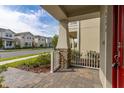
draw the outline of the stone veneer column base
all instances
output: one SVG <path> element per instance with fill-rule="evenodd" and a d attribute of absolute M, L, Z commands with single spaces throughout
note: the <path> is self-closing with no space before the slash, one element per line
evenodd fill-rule
<path fill-rule="evenodd" d="M 69 68 L 71 59 L 71 50 L 69 49 L 58 49 L 60 53 L 60 69 L 65 69 Z"/>

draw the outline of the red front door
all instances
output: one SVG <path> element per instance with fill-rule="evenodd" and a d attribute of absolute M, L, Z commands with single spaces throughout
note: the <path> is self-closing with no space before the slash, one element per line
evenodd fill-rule
<path fill-rule="evenodd" d="M 121 88 L 123 87 L 124 89 L 124 54 L 123 56 L 124 50 L 124 6 L 113 6 L 113 14 L 114 12 L 113 17 L 113 70 L 112 81 L 113 79 L 112 83 L 113 87 L 117 87 Z"/>

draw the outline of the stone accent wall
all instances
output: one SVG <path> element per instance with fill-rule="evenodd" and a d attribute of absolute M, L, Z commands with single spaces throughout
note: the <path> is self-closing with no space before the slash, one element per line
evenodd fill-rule
<path fill-rule="evenodd" d="M 59 49 L 60 53 L 60 68 L 62 69 L 66 69 L 70 66 L 71 58 L 71 50 L 69 49 Z"/>

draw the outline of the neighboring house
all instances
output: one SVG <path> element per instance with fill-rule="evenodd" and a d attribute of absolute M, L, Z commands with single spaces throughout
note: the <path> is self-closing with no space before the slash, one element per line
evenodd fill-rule
<path fill-rule="evenodd" d="M 36 35 L 34 39 L 35 45 L 35 47 L 46 47 L 46 37 L 37 35 L 37 37 Z"/>
<path fill-rule="evenodd" d="M 16 44 L 15 42 L 16 46 L 18 45 L 22 48 L 29 47 L 34 47 L 34 35 L 32 33 L 28 32 L 23 32 L 21 33 L 17 33 L 15 36 L 15 40 Z"/>
<path fill-rule="evenodd" d="M 12 30 L 8 29 L 0 28 L 0 37 L 2 40 L 3 47 L 1 47 L 7 49 L 10 48 L 14 48 L 14 36 L 15 34 Z"/>
<path fill-rule="evenodd" d="M 52 38 L 50 37 L 46 37 L 46 47 L 52 47 Z"/>

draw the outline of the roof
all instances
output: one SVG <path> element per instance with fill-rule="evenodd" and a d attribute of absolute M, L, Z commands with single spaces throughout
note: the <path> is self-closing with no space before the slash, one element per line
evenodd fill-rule
<path fill-rule="evenodd" d="M 10 31 L 15 34 L 15 32 L 9 29 L 1 28 L 0 27 L 0 32 L 9 31 Z"/>
<path fill-rule="evenodd" d="M 45 37 L 48 39 L 52 39 L 52 37 Z"/>
<path fill-rule="evenodd" d="M 2 40 L 10 40 L 11 41 L 15 39 L 7 38 L 2 38 Z"/>
<path fill-rule="evenodd" d="M 42 38 L 40 37 L 47 38 L 45 36 L 35 35 L 35 38 Z"/>
<path fill-rule="evenodd" d="M 28 32 L 22 32 L 20 33 L 16 33 L 15 37 L 16 36 L 17 36 L 25 34 L 32 34 L 30 35 L 34 36 L 32 33 Z"/>

